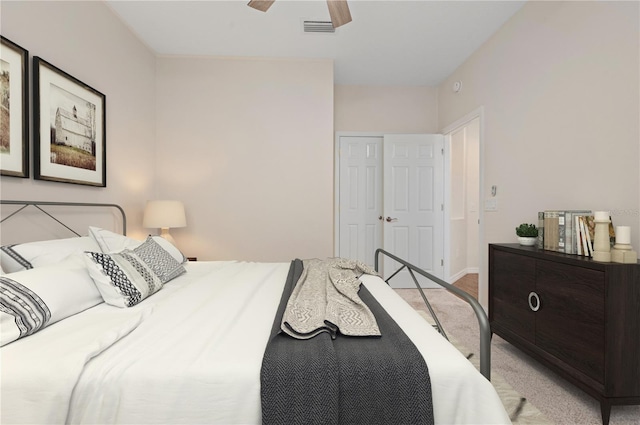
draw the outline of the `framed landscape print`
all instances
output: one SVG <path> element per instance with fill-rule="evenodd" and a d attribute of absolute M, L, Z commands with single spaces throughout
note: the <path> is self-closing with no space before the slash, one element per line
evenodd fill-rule
<path fill-rule="evenodd" d="M 34 116 L 34 179 L 106 187 L 106 102 L 105 95 L 38 57 L 34 57 L 33 70 Z"/>
<path fill-rule="evenodd" d="M 29 138 L 28 115 L 29 111 L 28 102 L 28 51 L 0 35 L 1 39 L 0 52 L 0 172 L 2 176 L 29 177 Z"/>

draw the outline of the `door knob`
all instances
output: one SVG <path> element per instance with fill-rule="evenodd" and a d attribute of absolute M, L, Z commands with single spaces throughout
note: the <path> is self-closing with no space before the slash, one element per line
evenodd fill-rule
<path fill-rule="evenodd" d="M 381 221 L 384 219 L 383 216 L 379 216 L 378 219 Z"/>
<path fill-rule="evenodd" d="M 394 222 L 399 220 L 396 218 L 392 218 L 388 216 L 387 218 L 386 216 L 386 221 L 389 222 Z"/>

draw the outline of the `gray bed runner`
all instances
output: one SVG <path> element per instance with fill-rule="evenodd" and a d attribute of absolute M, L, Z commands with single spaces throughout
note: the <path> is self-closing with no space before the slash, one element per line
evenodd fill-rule
<path fill-rule="evenodd" d="M 262 423 L 266 425 L 299 424 L 434 424 L 430 381 L 427 366 L 418 350 L 395 322 L 377 302 L 363 285 L 358 294 L 374 314 L 381 332 L 382 337 L 348 337 L 340 334 L 334 339 L 327 333 L 322 333 L 310 339 L 304 340 L 295 339 L 279 331 L 287 301 L 303 269 L 302 261 L 297 259 L 292 262 L 272 330 L 271 337 L 265 351 L 261 372 Z"/>

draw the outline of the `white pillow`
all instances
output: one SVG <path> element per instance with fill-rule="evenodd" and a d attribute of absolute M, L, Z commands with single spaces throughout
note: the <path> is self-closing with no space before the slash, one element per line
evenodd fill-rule
<path fill-rule="evenodd" d="M 141 245 L 144 242 L 129 237 L 100 228 L 89 226 L 89 236 L 96 241 L 99 246 L 101 251 L 108 254 L 121 252 L 127 249 L 131 250 Z M 170 242 L 159 236 L 152 236 L 153 239 L 176 259 L 181 264 L 188 261 L 181 251 Z"/>
<path fill-rule="evenodd" d="M 186 272 L 183 266 L 157 243 L 152 237 L 148 237 L 146 241 L 132 250 L 125 250 L 119 253 L 108 254 L 96 252 L 87 252 L 85 261 L 90 274 L 99 290 L 105 302 L 118 307 L 131 307 L 160 290 L 163 284 Z"/>
<path fill-rule="evenodd" d="M 77 253 L 56 264 L 39 267 L 0 276 L 0 345 L 5 345 L 19 338 L 30 335 L 53 323 L 97 305 L 103 301 L 100 293 L 97 289 L 87 270 L 81 255 Z"/>
<path fill-rule="evenodd" d="M 7 245 L 0 247 L 0 267 L 7 273 L 11 273 L 29 269 L 58 263 L 74 253 L 81 253 L 85 251 L 99 250 L 99 247 L 93 239 L 87 236 L 64 239 L 59 239 L 33 242 L 11 245 Z"/>
<path fill-rule="evenodd" d="M 121 252 L 127 249 L 133 249 L 141 244 L 143 241 L 138 240 L 101 228 L 90 226 L 88 229 L 88 233 L 91 238 L 94 239 L 99 246 L 101 251 L 108 254 Z"/>

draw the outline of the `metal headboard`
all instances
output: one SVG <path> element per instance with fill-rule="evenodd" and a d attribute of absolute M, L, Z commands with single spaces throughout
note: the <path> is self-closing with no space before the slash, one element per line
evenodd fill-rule
<path fill-rule="evenodd" d="M 19 213 L 28 207 L 31 206 L 37 209 L 79 237 L 80 234 L 49 212 L 41 207 L 45 206 L 82 207 L 114 208 L 118 210 L 122 219 L 122 231 L 123 235 L 126 235 L 126 215 L 122 207 L 116 204 L 102 203 L 61 202 L 51 201 L 33 201 L 11 200 L 0 200 L 0 205 L 16 205 L 21 207 L 18 209 L 0 220 L 0 223 L 2 223 Z"/>

